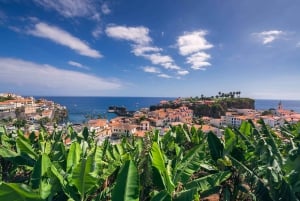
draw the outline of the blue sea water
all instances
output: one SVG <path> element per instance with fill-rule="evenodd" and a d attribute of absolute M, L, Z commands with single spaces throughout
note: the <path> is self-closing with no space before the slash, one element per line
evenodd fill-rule
<path fill-rule="evenodd" d="M 278 107 L 279 102 L 281 102 L 283 107 L 283 109 L 290 110 L 292 110 L 298 113 L 300 113 L 300 100 L 272 100 L 256 99 L 255 102 L 255 109 L 258 110 L 267 110 L 271 108 L 277 109 Z"/>
<path fill-rule="evenodd" d="M 81 123 L 87 120 L 91 116 L 95 118 L 99 115 L 108 119 L 115 117 L 115 114 L 111 113 L 107 113 L 108 106 L 123 106 L 127 108 L 127 110 L 136 110 L 158 104 L 162 100 L 173 100 L 176 98 L 154 97 L 41 97 L 50 100 L 67 107 L 69 114 L 69 121 L 73 123 Z M 255 102 L 255 109 L 260 110 L 266 110 L 272 108 L 277 108 L 278 104 L 280 100 L 268 100 L 256 99 Z M 284 109 L 293 110 L 300 113 L 300 101 L 290 100 L 281 100 Z M 40 96 L 35 98 L 41 98 Z"/>
<path fill-rule="evenodd" d="M 122 106 L 126 107 L 128 111 L 134 111 L 138 110 L 142 108 L 147 108 L 152 105 L 156 105 L 162 100 L 173 100 L 176 98 L 148 97 L 41 97 L 50 100 L 51 100 L 63 106 L 67 107 L 69 115 L 69 121 L 73 123 L 81 123 L 87 120 L 91 116 L 95 118 L 99 115 L 108 119 L 110 119 L 116 116 L 114 113 L 108 113 L 107 111 L 109 106 Z M 41 98 L 40 96 L 35 98 Z"/>

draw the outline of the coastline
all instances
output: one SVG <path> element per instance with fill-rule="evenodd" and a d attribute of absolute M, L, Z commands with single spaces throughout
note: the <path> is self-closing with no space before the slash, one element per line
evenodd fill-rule
<path fill-rule="evenodd" d="M 105 116 L 109 120 L 117 116 L 113 113 L 108 113 L 107 109 L 112 105 L 121 106 L 125 106 L 129 111 L 134 111 L 138 110 L 142 108 L 147 108 L 158 103 L 163 100 L 173 100 L 177 98 L 171 97 L 130 97 L 98 96 L 92 96 L 94 97 L 86 96 L 44 96 L 44 98 L 57 102 L 67 107 L 69 114 L 69 121 L 76 123 L 81 123 L 86 120 L 86 115 L 96 116 L 99 115 Z M 300 100 L 286 100 L 264 99 L 255 99 L 255 109 L 260 111 L 265 110 L 272 108 L 277 108 L 278 103 L 281 101 L 286 109 L 295 111 L 300 113 Z M 41 96 L 36 96 L 37 99 Z"/>

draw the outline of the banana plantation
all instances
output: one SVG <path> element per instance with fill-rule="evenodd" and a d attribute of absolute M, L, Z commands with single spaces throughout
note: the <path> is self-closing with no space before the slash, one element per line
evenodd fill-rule
<path fill-rule="evenodd" d="M 39 133 L 25 134 L 20 130 L 8 133 L 4 127 L 0 127 L 0 200 L 6 201 L 57 200 L 94 201 L 103 200 L 130 201 L 139 200 L 143 201 L 200 200 L 207 200 L 213 195 L 219 200 L 233 201 L 238 200 L 277 201 L 275 200 L 290 201 L 300 200 L 300 124 L 287 124 L 277 130 L 271 130 L 261 121 L 258 126 L 250 121 L 246 121 L 238 128 L 226 128 L 223 137 L 219 138 L 213 133 L 203 133 L 201 129 L 189 128 L 185 125 L 173 127 L 161 137 L 158 131 L 149 132 L 147 136 L 143 138 L 131 136 L 122 138 L 119 143 L 111 143 L 108 139 L 98 146 L 95 140 L 95 135 L 86 128 L 78 134 L 70 127 L 64 130 L 56 130 L 49 134 L 42 128 Z"/>

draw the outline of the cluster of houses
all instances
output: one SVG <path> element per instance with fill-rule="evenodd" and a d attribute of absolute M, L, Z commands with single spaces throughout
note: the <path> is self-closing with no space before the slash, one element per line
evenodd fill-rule
<path fill-rule="evenodd" d="M 53 119 L 54 115 L 54 111 L 58 109 L 66 109 L 65 107 L 51 101 L 44 99 L 35 100 L 33 97 L 23 97 L 15 94 L 9 93 L 1 93 L 0 96 L 1 97 L 7 98 L 7 100 L 0 102 L 0 119 L 13 119 L 17 118 L 18 115 L 21 115 L 23 119 L 32 122 L 45 118 Z"/>
<path fill-rule="evenodd" d="M 154 129 L 154 128 L 159 130 L 163 133 L 169 126 L 177 123 L 186 124 L 191 124 L 193 119 L 193 111 L 184 106 L 174 109 L 169 108 L 152 111 L 150 112 L 148 108 L 144 108 L 134 113 L 133 117 L 118 117 L 114 118 L 109 121 L 105 119 L 96 119 L 88 121 L 88 126 L 91 131 L 95 131 L 97 133 L 101 136 L 108 136 L 117 137 L 121 135 L 129 135 L 144 136 L 146 132 Z"/>
<path fill-rule="evenodd" d="M 158 109 L 150 112 L 148 108 L 142 109 L 134 113 L 133 117 L 117 117 L 109 121 L 106 119 L 96 119 L 88 121 L 88 126 L 90 130 L 95 132 L 100 137 L 104 137 L 109 136 L 113 138 L 123 135 L 133 135 L 143 137 L 145 133 L 154 129 L 159 130 L 161 134 L 170 129 L 170 125 L 172 126 L 185 124 L 191 127 L 199 128 L 206 133 L 211 131 L 215 133 L 220 137 L 222 136 L 225 127 L 229 126 L 234 127 L 239 127 L 242 123 L 242 122 L 250 119 L 255 123 L 261 119 L 265 122 L 265 124 L 272 128 L 276 128 L 278 126 L 282 126 L 285 122 L 294 123 L 300 121 L 300 114 L 294 112 L 289 110 L 284 110 L 281 101 L 276 109 L 272 113 L 264 116 L 261 112 L 251 109 L 229 109 L 224 116 L 220 118 L 202 117 L 202 121 L 201 125 L 193 123 L 193 111 L 186 106 L 182 106 L 175 109 L 168 108 Z"/>
<path fill-rule="evenodd" d="M 87 126 L 91 132 L 95 132 L 99 139 L 108 137 L 112 138 L 118 138 L 123 135 L 133 135 L 143 137 L 146 133 L 155 129 L 159 131 L 162 135 L 173 126 L 186 124 L 186 125 L 201 129 L 205 133 L 212 131 L 221 137 L 225 127 L 229 126 L 234 127 L 239 127 L 243 121 L 251 119 L 254 123 L 261 119 L 271 128 L 275 128 L 278 126 L 282 126 L 285 122 L 294 123 L 300 121 L 300 114 L 296 113 L 292 111 L 283 109 L 282 103 L 279 101 L 278 108 L 273 110 L 267 115 L 262 115 L 262 112 L 251 109 L 229 109 L 224 116 L 217 118 L 206 117 L 206 116 L 201 117 L 201 124 L 195 124 L 193 110 L 189 109 L 188 102 L 186 104 L 177 99 L 173 103 L 180 105 L 182 105 L 174 109 L 170 108 L 161 108 L 151 111 L 150 108 L 143 108 L 135 112 L 132 117 L 127 117 L 119 116 L 110 120 L 104 119 L 93 119 L 88 121 L 86 125 L 73 125 L 79 132 L 83 126 Z M 27 120 L 32 122 L 46 117 L 52 120 L 55 109 L 67 109 L 52 101 L 42 99 L 36 100 L 32 97 L 26 97 L 26 98 L 12 94 L 0 94 L 3 97 L 10 97 L 10 99 L 0 102 L 0 118 L 15 118 L 18 110 L 22 107 L 22 112 Z M 164 105 L 168 101 L 161 101 L 159 105 Z M 54 126 L 49 125 L 50 130 Z M 200 104 L 207 104 L 209 103 L 203 102 Z"/>

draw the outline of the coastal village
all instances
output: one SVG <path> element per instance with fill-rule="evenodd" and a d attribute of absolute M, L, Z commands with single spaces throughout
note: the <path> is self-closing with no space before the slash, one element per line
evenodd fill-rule
<path fill-rule="evenodd" d="M 186 124 L 189 127 L 194 127 L 201 130 L 205 133 L 211 132 L 215 133 L 218 137 L 222 137 L 225 128 L 229 126 L 232 127 L 239 127 L 243 121 L 251 120 L 255 123 L 262 119 L 268 126 L 276 131 L 277 127 L 281 126 L 286 122 L 295 123 L 300 121 L 300 114 L 290 110 L 285 110 L 281 102 L 279 102 L 277 108 L 266 111 L 259 111 L 249 108 L 228 108 L 226 112 L 218 118 L 214 118 L 209 116 L 196 116 L 192 109 L 192 105 L 210 105 L 214 103 L 214 100 L 203 100 L 199 99 L 195 102 L 188 101 L 184 98 L 178 98 L 172 101 L 161 100 L 159 104 L 154 108 L 143 108 L 136 111 L 129 116 L 118 116 L 112 119 L 91 119 L 83 124 L 74 124 L 73 127 L 78 132 L 82 131 L 83 127 L 87 127 L 90 131 L 95 133 L 98 141 L 102 141 L 106 138 L 117 139 L 124 135 L 132 135 L 142 137 L 148 132 L 155 130 L 159 131 L 162 136 L 167 131 L 173 126 L 182 125 Z M 67 108 L 51 101 L 43 99 L 36 100 L 32 97 L 24 97 L 9 93 L 2 93 L 0 96 L 2 101 L 0 103 L 0 118 L 3 124 L 6 122 L 16 122 L 14 123 L 7 123 L 7 130 L 13 130 L 17 127 L 23 127 L 27 132 L 38 131 L 42 123 L 50 133 L 54 130 L 53 122 L 57 122 L 67 117 Z M 61 128 L 68 125 L 60 122 L 57 126 Z M 24 125 L 15 124 L 21 119 L 24 123 Z"/>

